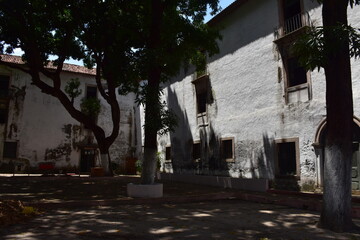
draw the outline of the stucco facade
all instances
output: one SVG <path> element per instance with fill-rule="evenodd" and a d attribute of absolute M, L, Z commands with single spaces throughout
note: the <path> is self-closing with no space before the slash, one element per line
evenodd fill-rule
<path fill-rule="evenodd" d="M 285 30 L 284 7 L 282 1 L 255 0 L 247 1 L 238 0 L 208 23 L 221 28 L 222 41 L 219 41 L 220 52 L 208 60 L 207 75 L 200 77 L 193 71 L 183 72 L 164 87 L 164 98 L 169 106 L 179 117 L 179 125 L 175 132 L 159 138 L 159 151 L 163 152 L 162 168 L 165 172 L 187 174 L 210 175 L 252 179 L 262 178 L 275 179 L 274 183 L 281 185 L 284 178 L 287 186 L 292 180 L 305 190 L 322 184 L 322 172 L 321 167 L 323 159 L 321 145 L 316 139 L 316 134 L 326 118 L 325 97 L 325 78 L 323 70 L 304 73 L 304 79 L 298 78 L 296 71 L 293 84 L 290 79 L 291 57 L 286 50 L 288 44 L 293 41 L 306 25 L 321 25 L 321 6 L 315 1 L 307 0 L 299 1 L 301 24 L 294 30 Z M 355 117 L 360 117 L 360 62 L 352 60 L 354 111 Z M 360 5 L 348 10 L 349 23 L 354 27 L 360 28 Z M 199 110 L 201 101 L 206 101 L 206 109 Z M 359 189 L 358 181 L 354 178 L 353 189 Z M 292 158 L 286 163 L 286 157 Z"/>
<path fill-rule="evenodd" d="M 8 81 L 8 89 L 2 99 L 2 113 L 5 118 L 0 125 L 0 169 L 5 172 L 11 170 L 11 165 L 15 166 L 15 172 L 37 171 L 40 163 L 54 163 L 56 170 L 83 172 L 88 172 L 90 167 L 100 165 L 99 153 L 96 140 L 91 131 L 75 120 L 70 115 L 56 98 L 43 93 L 36 86 L 31 84 L 31 76 L 21 71 L 0 65 L 0 74 L 4 81 Z M 110 149 L 111 160 L 119 166 L 123 166 L 127 157 L 135 157 L 140 149 L 136 150 L 137 140 L 136 134 L 139 111 L 134 101 L 135 96 L 131 94 L 125 96 L 117 95 L 121 112 L 120 133 Z M 75 99 L 74 104 L 79 110 L 81 100 L 96 86 L 94 72 L 83 67 L 66 64 L 61 75 L 63 89 L 68 81 L 72 79 L 79 79 L 81 95 Z M 95 89 L 94 95 L 100 100 L 101 107 L 97 122 L 105 131 L 108 136 L 112 128 L 112 124 L 110 116 L 110 107 Z M 18 57 L 11 57 L 9 61 L 20 61 Z"/>

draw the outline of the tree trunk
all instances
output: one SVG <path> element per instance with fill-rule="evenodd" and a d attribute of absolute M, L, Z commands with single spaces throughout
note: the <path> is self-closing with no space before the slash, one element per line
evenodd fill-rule
<path fill-rule="evenodd" d="M 104 168 L 104 172 L 106 176 L 112 176 L 111 162 L 109 153 L 100 153 L 101 162 L 101 166 Z"/>
<path fill-rule="evenodd" d="M 148 81 L 145 112 L 145 129 L 144 127 L 145 135 L 142 175 L 141 184 L 153 184 L 155 179 L 156 167 L 157 139 L 157 135 L 160 118 L 159 103 L 159 87 L 160 71 L 155 69 L 151 73 Z"/>
<path fill-rule="evenodd" d="M 352 135 L 353 107 L 349 50 L 349 44 L 344 42 L 339 49 L 332 50 L 327 57 L 328 62 L 325 67 L 326 85 L 327 126 L 327 134 L 325 138 L 324 186 L 323 203 L 319 226 L 328 229 L 339 232 L 346 231 L 353 227 L 351 216 L 351 170 L 352 148 Z M 323 18 L 325 43 L 329 43 L 335 41 L 336 36 L 330 32 L 326 30 L 340 23 L 347 24 L 347 1 L 329 0 L 323 1 Z"/>
<path fill-rule="evenodd" d="M 107 146 L 102 145 L 103 141 L 105 141 L 106 140 L 100 141 L 98 140 L 97 139 L 100 152 L 100 163 L 104 170 L 105 177 L 106 176 L 113 176 L 113 174 L 111 166 L 111 161 L 109 151 L 109 147 Z"/>
<path fill-rule="evenodd" d="M 161 119 L 159 101 L 159 86 L 161 78 L 161 67 L 160 56 L 153 54 L 148 71 L 148 84 L 145 99 L 146 106 L 145 107 L 145 126 L 144 130 L 145 134 L 143 165 L 141 183 L 144 184 L 154 184 L 156 169 L 157 137 L 157 131 L 162 127 L 160 123 Z M 151 0 L 151 24 L 148 45 L 149 49 L 154 52 L 158 51 L 161 46 L 161 30 L 163 10 L 162 0 Z"/>

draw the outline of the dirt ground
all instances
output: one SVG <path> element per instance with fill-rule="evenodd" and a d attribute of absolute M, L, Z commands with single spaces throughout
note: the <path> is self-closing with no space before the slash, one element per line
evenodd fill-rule
<path fill-rule="evenodd" d="M 168 197 L 166 202 L 156 201 L 148 201 L 144 203 L 133 202 L 125 195 L 126 183 L 138 181 L 138 178 L 130 178 L 121 177 L 113 178 L 0 178 L 0 199 L 20 199 L 27 203 L 42 203 L 45 208 L 42 214 L 29 221 L 24 222 L 0 228 L 0 238 L 5 240 L 16 239 L 38 240 L 45 239 L 159 239 L 167 240 L 180 239 L 255 239 L 259 240 L 280 239 L 360 239 L 360 233 L 336 233 L 316 228 L 315 225 L 319 217 L 318 213 L 281 206 L 242 201 L 235 199 L 231 199 L 196 201 L 194 197 L 211 193 L 225 194 L 230 191 L 236 191 L 197 185 L 164 182 L 164 188 L 165 198 Z M 170 199 L 183 198 L 189 196 L 187 201 L 171 203 Z M 98 205 L 97 200 L 109 200 Z M 354 220 L 359 225 L 360 221 Z"/>

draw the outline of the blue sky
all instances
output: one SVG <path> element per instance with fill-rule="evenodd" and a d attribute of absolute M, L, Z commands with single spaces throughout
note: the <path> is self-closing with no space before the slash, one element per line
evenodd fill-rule
<path fill-rule="evenodd" d="M 219 2 L 222 9 L 224 9 L 229 5 L 235 1 L 233 0 L 220 0 Z M 212 17 L 209 13 L 205 18 L 205 22 L 206 22 L 212 18 L 213 16 Z"/>
<path fill-rule="evenodd" d="M 219 2 L 222 9 L 224 9 L 229 5 L 235 1 L 233 0 L 220 0 Z M 84 64 L 80 61 L 78 61 L 71 59 L 72 60 L 67 60 L 66 62 L 71 64 L 82 65 Z M 14 55 L 22 55 L 22 51 L 19 49 L 15 49 Z M 212 17 L 209 13 L 205 18 L 205 22 L 209 21 L 213 16 Z"/>

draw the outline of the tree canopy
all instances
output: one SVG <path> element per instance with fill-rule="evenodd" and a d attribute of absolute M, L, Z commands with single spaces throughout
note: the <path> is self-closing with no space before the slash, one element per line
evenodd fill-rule
<path fill-rule="evenodd" d="M 136 0 L 132 1 L 120 0 L 0 0 L 0 52 L 11 54 L 15 48 L 20 48 L 24 51 L 23 60 L 27 63 L 26 67 L 15 65 L 0 60 L 0 63 L 19 69 L 31 75 L 33 84 L 40 88 L 43 92 L 58 98 L 71 116 L 93 131 L 101 151 L 105 154 L 118 135 L 119 131 L 120 110 L 116 97 L 117 92 L 124 94 L 131 92 L 137 93 L 139 103 L 144 103 L 148 112 L 145 122 L 145 132 L 149 133 L 156 142 L 157 132 L 170 130 L 175 121 L 171 112 L 164 108 L 164 104 L 160 101 L 161 91 L 161 84 L 167 81 L 200 52 L 207 51 L 210 56 L 218 51 L 216 40 L 220 37 L 217 31 L 207 26 L 203 21 L 209 7 L 213 13 L 218 11 L 218 0 L 178 0 L 174 1 L 154 0 Z M 74 83 L 64 91 L 60 77 L 64 61 L 70 58 L 83 61 L 87 67 L 96 67 L 96 81 L 98 90 L 102 96 L 111 107 L 111 115 L 113 126 L 111 134 L 107 136 L 102 128 L 98 126 L 92 117 L 88 116 L 74 105 L 74 98 L 79 94 Z M 57 56 L 53 63 L 56 67 L 55 72 L 46 68 L 50 56 Z M 41 73 L 50 79 L 52 83 L 47 83 L 41 78 Z M 139 85 L 139 80 L 147 80 L 145 84 Z M 150 138 L 145 134 L 145 143 Z M 155 148 L 152 140 L 151 148 Z M 106 91 L 103 85 L 107 85 Z"/>

